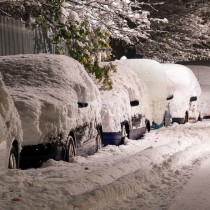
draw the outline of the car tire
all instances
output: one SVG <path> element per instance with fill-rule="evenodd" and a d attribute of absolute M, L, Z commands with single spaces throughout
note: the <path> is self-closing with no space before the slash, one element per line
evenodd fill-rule
<path fill-rule="evenodd" d="M 67 143 L 66 141 L 65 154 L 64 161 L 69 162 L 70 162 L 70 159 L 75 156 L 76 156 L 76 149 L 74 140 L 72 136 L 68 136 Z"/>
<path fill-rule="evenodd" d="M 97 152 L 103 147 L 102 142 L 102 135 L 100 131 L 98 131 L 96 138 L 96 152 Z"/>
<path fill-rule="evenodd" d="M 9 159 L 8 166 L 9 169 L 17 169 L 18 167 L 18 153 L 14 146 L 13 145 L 10 151 Z"/>

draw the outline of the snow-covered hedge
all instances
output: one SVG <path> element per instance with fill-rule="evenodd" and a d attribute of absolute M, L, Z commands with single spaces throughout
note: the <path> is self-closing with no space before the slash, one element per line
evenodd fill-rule
<path fill-rule="evenodd" d="M 166 110 L 166 99 L 173 91 L 173 84 L 167 80 L 167 78 L 164 72 L 162 71 L 160 63 L 156 61 L 148 59 L 122 59 L 118 61 L 115 61 L 116 64 L 121 66 L 124 68 L 130 69 L 130 72 L 133 71 L 138 75 L 138 79 L 143 80 L 143 81 L 146 85 L 149 93 L 145 92 L 140 94 L 149 94 L 150 99 L 149 103 L 144 103 L 140 105 L 142 106 L 146 109 L 152 110 L 152 121 L 158 124 L 162 123 L 165 110 Z"/>
<path fill-rule="evenodd" d="M 0 164 L 2 167 L 2 163 L 6 168 L 8 164 L 8 157 L 10 150 L 11 145 L 14 139 L 15 140 L 16 139 L 19 143 L 19 149 L 20 149 L 22 138 L 22 131 L 21 122 L 17 111 L 11 98 L 8 93 L 6 88 L 2 80 L 2 77 L 0 73 Z"/>
<path fill-rule="evenodd" d="M 78 126 L 84 125 L 86 123 L 93 125 L 100 120 L 100 115 L 101 103 L 100 94 L 96 86 L 88 75 L 83 66 L 73 59 L 69 57 L 61 55 L 37 54 L 39 55 L 28 55 L 6 56 L 0 58 L 0 70 L 3 75 L 5 83 L 8 87 L 13 98 L 21 118 L 23 127 L 23 145 L 34 145 L 48 141 L 49 137 L 54 137 L 58 135 L 58 133 L 62 133 L 64 138 L 65 138 L 70 130 Z M 78 108 L 77 102 L 88 102 L 88 108 Z M 89 137 L 94 134 L 88 133 Z M 92 123 L 89 119 L 93 119 Z"/>
<path fill-rule="evenodd" d="M 172 116 L 172 117 L 179 118 L 184 118 L 185 116 L 186 111 L 190 109 L 189 108 L 190 97 L 195 96 L 199 97 L 201 93 L 201 89 L 197 79 L 193 73 L 188 67 L 178 64 L 161 64 L 163 68 L 167 75 L 167 77 L 173 81 L 175 86 L 174 94 L 174 98 L 171 100 L 170 105 L 170 112 Z"/>
<path fill-rule="evenodd" d="M 149 104 L 149 97 L 147 88 L 143 81 L 139 79 L 135 72 L 131 71 L 131 70 L 120 63 L 116 62 L 112 62 L 116 67 L 116 72 L 113 72 L 110 76 L 113 86 L 112 90 L 101 90 L 102 104 L 102 118 L 103 130 L 106 132 L 119 132 L 121 129 L 120 123 L 126 120 L 131 120 L 131 117 L 137 114 L 142 114 L 146 119 L 151 120 L 151 112 L 150 107 L 146 104 Z M 139 105 L 131 108 L 130 101 L 139 100 Z"/>

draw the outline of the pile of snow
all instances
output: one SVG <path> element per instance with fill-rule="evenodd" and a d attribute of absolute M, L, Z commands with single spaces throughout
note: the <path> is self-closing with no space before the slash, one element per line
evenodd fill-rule
<path fill-rule="evenodd" d="M 113 62 L 116 68 L 116 72 L 112 72 L 110 75 L 110 78 L 113 84 L 113 88 L 110 90 L 105 90 L 101 89 L 100 93 L 102 98 L 102 116 L 103 132 L 121 132 L 121 122 L 126 120 L 129 122 L 131 121 L 131 117 L 140 114 L 147 119 L 151 121 L 151 111 L 149 105 L 148 107 L 149 101 L 149 97 L 147 88 L 143 81 L 132 71 L 128 68 L 115 62 Z M 135 100 L 139 100 L 139 105 L 131 107 L 130 102 Z M 142 127 L 145 127 L 144 120 L 141 120 Z"/>
<path fill-rule="evenodd" d="M 21 170 L 4 170 L 0 171 L 1 196 L 0 209 L 11 209 L 11 207 L 16 210 L 29 209 L 61 209 L 65 210 L 74 209 L 157 209 L 169 209 L 172 202 L 192 175 L 192 169 L 196 169 L 196 166 L 210 154 L 210 144 L 209 140 L 210 130 L 210 123 L 206 122 L 201 122 L 194 124 L 188 124 L 183 125 L 173 124 L 173 126 L 152 131 L 146 134 L 143 140 L 138 141 L 128 140 L 126 145 L 116 146 L 108 146 L 103 148 L 97 153 L 92 156 L 86 157 L 75 157 L 72 163 L 50 160 L 40 169 Z M 196 209 L 193 205 L 191 209 Z"/>
<path fill-rule="evenodd" d="M 210 80 L 210 68 L 209 66 L 191 65 L 187 65 L 193 72 L 198 80 L 199 83 L 201 88 L 202 92 L 200 96 L 199 104 L 199 108 L 201 113 L 201 117 L 208 116 L 210 116 Z"/>
<path fill-rule="evenodd" d="M 2 80 L 2 77 L 0 73 L 0 166 L 2 166 L 7 167 L 8 165 L 8 156 L 10 152 L 10 148 L 13 140 L 16 139 L 19 143 L 19 149 L 20 149 L 22 138 L 22 131 L 21 122 L 17 111 L 11 98 L 7 92 L 7 90 Z"/>
<path fill-rule="evenodd" d="M 113 63 L 119 66 L 135 72 L 140 80 L 141 80 L 145 83 L 147 87 L 148 93 L 142 93 L 144 94 L 148 94 L 150 98 L 150 102 L 145 104 L 141 104 L 141 106 L 143 106 L 147 108 L 148 109 L 152 110 L 152 121 L 158 124 L 162 123 L 164 114 L 166 109 L 166 98 L 172 94 L 173 90 L 173 83 L 167 80 L 166 74 L 162 71 L 161 67 L 162 68 L 161 64 L 156 61 L 147 59 L 121 59 L 123 60 L 116 61 Z"/>
<path fill-rule="evenodd" d="M 189 108 L 190 97 L 195 96 L 199 97 L 201 93 L 201 89 L 197 79 L 193 73 L 188 67 L 178 64 L 160 64 L 162 65 L 162 69 L 166 72 L 168 78 L 173 81 L 174 85 L 175 85 L 174 96 L 172 100 L 170 102 L 170 112 L 173 118 L 184 118 L 185 116 L 186 111 L 190 109 Z"/>
<path fill-rule="evenodd" d="M 69 57 L 61 55 L 37 54 L 39 55 L 28 55 L 4 56 L 0 58 L 0 70 L 17 108 L 21 118 L 24 133 L 23 134 L 24 140 L 22 145 L 34 145 L 45 142 L 51 137 L 56 137 L 59 132 L 66 138 L 70 130 L 87 123 L 93 126 L 96 122 L 100 122 L 100 111 L 101 105 L 100 94 L 96 86 L 88 75 L 83 66 L 73 59 Z M 88 107 L 79 109 L 77 103 L 78 102 L 88 102 Z M 92 133 L 87 133 L 89 140 L 91 137 Z"/>

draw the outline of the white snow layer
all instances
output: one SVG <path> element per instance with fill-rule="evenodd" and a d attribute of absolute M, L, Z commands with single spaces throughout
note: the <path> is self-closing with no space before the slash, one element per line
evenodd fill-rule
<path fill-rule="evenodd" d="M 201 89 L 197 79 L 193 73 L 188 67 L 178 64 L 161 64 L 163 69 L 166 73 L 169 79 L 172 80 L 175 86 L 174 93 L 173 92 L 174 97 L 173 98 L 170 102 L 170 112 L 172 116 L 172 117 L 179 118 L 184 118 L 185 116 L 186 111 L 190 109 L 189 108 L 190 97 L 195 96 L 199 97 L 201 93 Z"/>
<path fill-rule="evenodd" d="M 128 68 L 130 71 L 134 71 L 140 80 L 140 82 L 142 81 L 146 84 L 147 88 L 147 90 L 145 89 L 143 94 L 148 95 L 149 95 L 150 99 L 150 102 L 146 104 L 140 104 L 149 109 L 152 110 L 152 121 L 153 121 L 158 124 L 162 123 L 164 114 L 166 109 L 166 99 L 173 91 L 173 83 L 170 81 L 168 81 L 165 72 L 162 71 L 162 67 L 160 63 L 156 61 L 148 59 L 123 59 L 121 60 L 115 61 L 114 64 L 116 64 L 124 68 Z"/>
<path fill-rule="evenodd" d="M 134 72 L 128 68 L 115 62 L 113 63 L 116 67 L 116 72 L 111 72 L 110 78 L 113 84 L 113 88 L 110 90 L 102 90 L 100 91 L 102 99 L 102 116 L 103 132 L 121 132 L 121 125 L 120 123 L 126 120 L 131 122 L 131 117 L 135 115 L 142 114 L 146 119 L 151 120 L 151 111 L 149 105 L 148 107 L 149 101 L 149 97 L 146 85 L 142 82 Z M 130 102 L 135 100 L 139 100 L 139 105 L 131 107 Z M 145 126 L 143 123 L 141 126 Z"/>
<path fill-rule="evenodd" d="M 200 97 L 199 104 L 199 109 L 201 112 L 201 117 L 208 116 L 210 116 L 210 68 L 209 66 L 191 65 L 187 65 L 193 72 L 198 80 L 199 83 L 201 87 L 202 92 Z"/>
<path fill-rule="evenodd" d="M 93 124 L 101 121 L 100 116 L 101 106 L 101 102 L 99 90 L 88 75 L 83 66 L 70 57 L 59 55 L 39 54 L 37 55 L 28 55 L 2 56 L 0 59 L 0 71 L 2 73 L 5 83 L 8 87 L 13 98 L 21 118 L 23 129 L 23 145 L 35 145 L 47 141 L 51 137 L 56 137 L 58 133 L 62 133 L 64 138 L 66 138 L 69 131 L 74 128 L 85 123 L 89 123 Z M 78 108 L 77 102 L 88 102 L 88 107 L 84 108 Z M 93 118 L 93 122 L 89 121 Z"/>
<path fill-rule="evenodd" d="M 202 161 L 209 157 L 210 151 L 210 123 L 199 122 L 194 124 L 179 125 L 175 123 L 172 127 L 162 128 L 158 130 L 154 130 L 146 134 L 143 140 L 135 141 L 131 140 L 127 140 L 126 145 L 116 146 L 108 146 L 103 148 L 97 153 L 92 156 L 84 157 L 79 156 L 74 158 L 72 163 L 50 160 L 40 169 L 18 170 L 0 170 L 0 182 L 1 186 L 0 193 L 1 198 L 0 209 L 8 210 L 6 209 L 24 210 L 28 209 L 63 210 L 80 209 L 78 210 L 99 209 L 152 209 L 156 210 L 169 209 L 176 199 L 184 185 L 188 182 L 193 173 L 192 169 Z M 210 206 L 210 200 L 206 201 L 208 205 L 206 209 Z M 210 189 L 208 185 L 205 185 L 206 189 Z M 197 209 L 192 205 L 190 209 Z M 205 171 L 210 170 L 206 167 Z M 201 191 L 194 196 L 200 194 Z"/>
<path fill-rule="evenodd" d="M 7 167 L 8 163 L 9 162 L 4 160 L 8 160 L 8 157 L 11 145 L 13 140 L 16 139 L 19 143 L 19 150 L 21 147 L 22 135 L 23 135 L 22 131 L 21 122 L 17 111 L 11 98 L 8 93 L 6 88 L 2 80 L 2 77 L 0 73 L 0 160 L 1 166 Z M 7 155 L 7 157 L 4 156 Z"/>

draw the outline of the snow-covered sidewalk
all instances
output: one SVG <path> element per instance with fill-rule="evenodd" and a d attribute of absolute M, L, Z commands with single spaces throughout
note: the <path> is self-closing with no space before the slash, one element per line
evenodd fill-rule
<path fill-rule="evenodd" d="M 0 172 L 0 196 L 1 198 L 0 209 L 22 209 L 47 209 L 45 210 L 93 209 L 169 209 L 175 198 L 181 191 L 184 186 L 203 160 L 210 155 L 210 123 L 199 122 L 194 124 L 179 125 L 175 124 L 171 127 L 152 131 L 146 134 L 145 138 L 139 141 L 127 140 L 126 145 L 116 146 L 107 146 L 93 156 L 86 157 L 75 157 L 72 163 L 50 160 L 41 169 L 32 169 L 23 171 L 19 170 L 6 170 Z"/>

